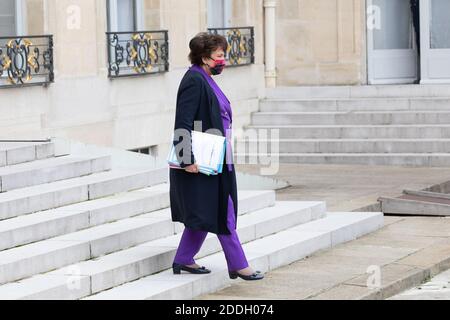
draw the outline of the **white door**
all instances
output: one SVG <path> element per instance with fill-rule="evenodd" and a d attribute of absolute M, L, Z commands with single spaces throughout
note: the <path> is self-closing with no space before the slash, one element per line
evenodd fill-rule
<path fill-rule="evenodd" d="M 422 75 L 421 83 L 450 83 L 450 0 L 421 0 L 420 4 L 421 8 L 421 61 Z"/>
<path fill-rule="evenodd" d="M 367 14 L 368 60 L 368 78 L 369 84 L 389 84 L 414 83 L 418 78 L 418 58 L 411 9 L 409 0 L 368 0 Z"/>

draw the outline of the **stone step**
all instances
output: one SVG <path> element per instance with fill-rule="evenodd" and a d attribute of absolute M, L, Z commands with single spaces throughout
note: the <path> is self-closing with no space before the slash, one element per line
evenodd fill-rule
<path fill-rule="evenodd" d="M 135 216 L 169 207 L 169 184 L 162 184 L 151 187 L 123 193 L 95 200 L 87 201 L 50 210 L 43 211 L 11 219 L 0 221 L 0 250 L 3 250 L 47 239 L 61 235 Z M 275 201 L 275 195 L 273 191 L 240 191 L 240 205 L 239 212 L 247 212 L 273 205 Z"/>
<path fill-rule="evenodd" d="M 54 157 L 55 155 L 55 147 L 54 143 L 50 142 L 0 142 L 0 167 L 33 161 L 38 160 Z"/>
<path fill-rule="evenodd" d="M 142 170 L 116 168 L 110 171 L 97 173 L 86 176 L 53 182 L 35 186 L 13 190 L 5 193 L 0 193 L 0 220 L 7 219 L 44 210 L 56 208 L 67 205 L 85 201 L 92 200 L 122 192 L 148 187 L 167 182 L 167 168 L 155 169 L 150 169 Z"/>
<path fill-rule="evenodd" d="M 287 87 L 282 87 L 270 88 L 266 90 L 266 97 L 270 99 L 273 98 L 306 99 L 331 98 L 391 98 L 399 98 L 406 97 L 415 98 L 450 97 L 450 85 L 409 85 L 373 85 L 351 86 L 309 86 Z"/>
<path fill-rule="evenodd" d="M 286 125 L 277 125 L 261 126 L 252 125 L 247 127 L 245 134 L 251 137 L 254 135 L 261 137 L 265 132 L 268 135 L 263 138 L 275 138 L 272 129 L 278 130 L 280 140 L 281 139 L 368 139 L 372 138 L 383 139 L 390 139 L 394 138 L 399 139 L 450 139 L 450 125 L 389 125 L 385 126 L 377 125 L 372 126 L 368 125 L 336 125 L 322 126 L 318 125 L 314 126 Z"/>
<path fill-rule="evenodd" d="M 331 112 L 366 111 L 416 111 L 420 110 L 425 111 L 437 110 L 448 111 L 450 106 L 450 96 L 443 98 L 425 98 L 419 99 L 397 98 L 382 98 L 346 99 L 266 99 L 260 101 L 260 112 L 322 112 L 327 111 Z"/>
<path fill-rule="evenodd" d="M 450 139 L 284 139 L 274 140 L 262 139 L 258 140 L 248 139 L 241 139 L 236 141 L 236 147 L 235 151 L 243 153 L 246 149 L 248 153 L 250 150 L 258 152 L 258 150 L 265 151 L 264 148 L 268 151 L 275 150 L 281 153 L 439 153 L 446 150 L 450 150 Z"/>
<path fill-rule="evenodd" d="M 51 299 L 57 297 L 65 299 L 79 299 L 149 275 L 154 274 L 170 267 L 182 234 L 179 234 L 153 241 L 92 260 L 84 262 L 24 280 L 19 283 L 11 283 L 0 287 L 0 298 L 28 299 L 32 298 L 45 299 Z M 277 202 L 275 206 L 247 213 L 238 219 L 238 232 L 242 243 L 246 243 L 283 230 L 292 226 L 323 218 L 325 214 L 325 204 L 320 202 Z M 221 251 L 221 246 L 216 235 L 209 233 L 206 238 L 201 250 L 195 258 L 200 258 Z M 67 279 L 74 274 L 76 269 L 81 291 L 75 292 L 67 287 Z M 53 279 L 59 276 L 60 282 L 45 281 L 45 278 Z M 34 287 L 33 293 L 27 288 Z M 87 280 L 87 284 L 80 285 Z M 10 296 L 12 291 L 14 296 Z"/>
<path fill-rule="evenodd" d="M 450 124 L 450 112 L 446 111 L 389 111 L 373 111 L 361 112 L 356 112 L 266 112 L 258 112 L 252 114 L 252 124 L 255 125 L 382 125 L 425 124 Z"/>
<path fill-rule="evenodd" d="M 6 220 L 0 221 L 0 251 L 11 248 L 28 244 L 73 232 L 131 217 L 169 207 L 169 200 L 168 185 L 165 184 L 118 194 L 111 196 L 38 212 Z"/>
<path fill-rule="evenodd" d="M 450 269 L 446 269 L 445 264 L 442 268 L 438 267 L 431 272 L 427 272 L 426 277 L 423 277 L 425 282 L 417 281 L 410 281 L 408 286 L 402 286 L 406 290 L 388 298 L 385 300 L 417 300 L 421 301 L 434 300 L 450 301 Z M 398 292 L 397 287 L 395 292 Z M 402 278 L 403 282 L 405 282 Z"/>
<path fill-rule="evenodd" d="M 125 249 L 143 243 L 172 235 L 181 229 L 171 221 L 170 208 L 167 208 L 110 223 L 97 226 L 30 244 L 6 250 L 0 252 L 0 284 L 18 280 L 82 261 L 97 258 L 103 255 Z M 243 196 L 240 202 L 251 202 L 243 205 L 243 209 L 260 209 L 260 204 L 256 201 L 261 198 L 257 196 L 258 192 L 248 197 Z M 267 197 L 273 199 L 274 195 Z"/>
<path fill-rule="evenodd" d="M 52 182 L 87 175 L 98 172 L 106 171 L 111 169 L 111 159 L 109 155 L 99 156 L 81 157 L 68 155 L 70 156 L 65 156 L 39 160 L 30 162 L 0 167 L 0 178 L 1 192 Z"/>
<path fill-rule="evenodd" d="M 264 272 L 270 271 L 306 257 L 319 250 L 327 249 L 344 242 L 352 240 L 381 228 L 383 224 L 383 215 L 379 213 L 353 213 L 328 213 L 327 217 L 316 221 L 306 223 L 248 243 L 243 245 L 249 263 L 257 270 Z M 198 260 L 196 263 L 207 266 L 213 271 L 209 274 L 200 276 L 191 274 L 173 275 L 170 269 L 160 273 L 148 276 L 90 296 L 85 300 L 123 300 L 132 299 L 136 300 L 153 299 L 192 299 L 198 296 L 214 292 L 232 283 L 228 276 L 228 272 L 223 253 L 217 253 Z"/>
<path fill-rule="evenodd" d="M 281 163 L 314 164 L 343 164 L 366 165 L 382 165 L 405 166 L 418 166 L 441 167 L 450 167 L 450 153 L 435 153 L 431 154 L 409 153 L 384 154 L 378 153 L 274 153 L 269 155 L 272 162 L 277 161 Z M 236 153 L 235 156 L 239 160 L 235 162 L 241 164 L 254 163 L 250 160 L 258 161 L 262 155 L 254 153 L 248 153 L 244 154 Z"/>
<path fill-rule="evenodd" d="M 450 216 L 450 205 L 448 204 L 434 202 L 431 198 L 430 201 L 424 201 L 396 198 L 382 197 L 378 199 L 381 203 L 381 210 L 386 214 L 414 215 L 435 216 Z"/>

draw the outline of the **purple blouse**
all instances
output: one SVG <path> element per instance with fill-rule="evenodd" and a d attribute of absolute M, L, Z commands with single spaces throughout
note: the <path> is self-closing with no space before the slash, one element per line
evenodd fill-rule
<path fill-rule="evenodd" d="M 232 146 L 231 142 L 232 138 L 232 111 L 230 102 L 228 99 L 211 76 L 207 74 L 205 70 L 201 67 L 196 65 L 192 65 L 189 70 L 200 72 L 204 77 L 214 92 L 219 102 L 224 130 L 225 130 L 226 144 L 226 154 L 228 166 L 228 170 L 231 171 L 232 169 L 233 156 L 232 155 Z"/>

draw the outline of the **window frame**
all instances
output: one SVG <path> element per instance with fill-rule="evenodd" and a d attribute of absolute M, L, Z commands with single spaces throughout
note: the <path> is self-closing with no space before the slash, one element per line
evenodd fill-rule
<path fill-rule="evenodd" d="M 16 0 L 15 3 L 15 23 L 16 35 L 19 36 L 23 36 L 27 35 L 28 32 L 27 27 L 27 13 L 25 0 Z"/>

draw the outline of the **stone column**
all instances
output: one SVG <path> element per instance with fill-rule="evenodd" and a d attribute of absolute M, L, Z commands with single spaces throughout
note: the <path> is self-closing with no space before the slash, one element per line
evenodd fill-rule
<path fill-rule="evenodd" d="M 275 28 L 276 20 L 276 0 L 264 0 L 265 34 L 265 68 L 266 88 L 272 88 L 276 87 L 276 32 Z"/>

